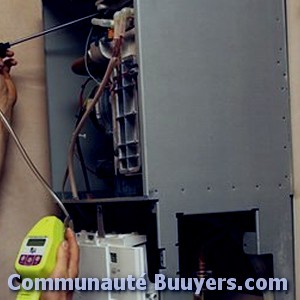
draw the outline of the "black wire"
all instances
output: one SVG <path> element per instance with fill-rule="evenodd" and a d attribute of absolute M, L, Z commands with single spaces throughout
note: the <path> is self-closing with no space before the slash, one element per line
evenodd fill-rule
<path fill-rule="evenodd" d="M 78 159 L 79 159 L 86 188 L 87 193 L 91 194 L 91 188 L 88 173 L 88 169 L 85 162 L 80 141 L 80 137 L 77 137 L 76 142 L 77 151 L 78 155 Z M 90 114 L 90 119 L 92 123 L 96 128 L 104 133 L 106 132 L 104 128 L 100 125 L 97 119 L 95 111 Z M 85 110 L 82 106 L 81 108 L 78 115 L 75 127 L 76 128 L 84 114 Z M 82 90 L 81 97 L 82 97 L 83 92 L 87 85 L 90 79 L 88 79 L 82 86 Z"/>
<path fill-rule="evenodd" d="M 80 137 L 77 137 L 76 142 L 77 151 L 81 167 L 85 183 L 87 193 L 91 193 L 91 189 L 90 185 L 89 178 L 87 171 L 87 166 L 86 168 L 85 160 L 83 155 L 80 141 Z M 81 109 L 81 110 L 77 119 L 76 125 L 75 128 L 76 128 L 82 117 L 84 113 L 84 109 Z"/>
<path fill-rule="evenodd" d="M 91 193 L 91 191 L 89 179 L 85 162 L 83 155 L 81 146 L 79 138 L 77 138 L 76 143 L 77 150 L 82 171 L 84 179 L 87 192 L 87 193 Z"/>

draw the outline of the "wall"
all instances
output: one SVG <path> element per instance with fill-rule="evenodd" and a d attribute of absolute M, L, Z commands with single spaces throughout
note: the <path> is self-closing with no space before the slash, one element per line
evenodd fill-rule
<path fill-rule="evenodd" d="M 25 234 L 40 217 L 49 213 L 52 209 L 52 202 L 28 169 L 17 150 L 14 143 L 10 140 L 6 165 L 0 188 L 0 261 L 1 268 L 0 277 L 0 283 L 1 299 L 15 299 L 15 294 L 10 293 L 7 287 L 7 277 L 14 272 L 13 266 L 15 258 L 21 242 Z M 14 114 L 14 127 L 33 160 L 48 179 L 49 177 L 48 131 L 47 127 L 45 91 L 43 39 L 38 39 L 18 46 L 14 48 L 19 64 L 12 73 L 18 87 L 18 101 Z M 42 20 L 41 1 L 37 0 L 26 1 L 18 0 L 0 0 L 0 7 L 1 14 L 0 23 L 0 41 L 12 40 L 38 31 L 43 28 Z"/>
<path fill-rule="evenodd" d="M 299 32 L 300 24 L 300 1 L 296 0 L 288 0 L 287 3 L 288 27 L 289 51 L 289 65 L 291 106 L 292 128 L 293 150 L 294 185 L 294 198 L 295 236 L 295 251 L 296 273 L 296 290 L 297 300 L 300 296 L 300 249 L 299 245 L 300 241 L 299 237 L 300 229 L 300 154 L 300 136 L 299 132 L 300 128 L 300 30 Z"/>

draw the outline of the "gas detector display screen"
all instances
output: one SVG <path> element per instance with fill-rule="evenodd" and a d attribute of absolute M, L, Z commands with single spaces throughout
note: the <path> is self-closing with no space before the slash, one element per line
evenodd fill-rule
<path fill-rule="evenodd" d="M 33 246 L 40 247 L 45 245 L 46 239 L 29 239 L 27 243 L 27 246 Z"/>

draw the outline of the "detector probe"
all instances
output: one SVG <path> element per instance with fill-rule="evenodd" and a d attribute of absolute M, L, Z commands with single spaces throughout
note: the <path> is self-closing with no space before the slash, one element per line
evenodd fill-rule
<path fill-rule="evenodd" d="M 11 42 L 0 43 L 0 57 L 4 58 L 6 55 L 6 51 L 13 46 L 36 38 L 50 33 L 68 27 L 85 20 L 90 19 L 100 14 L 99 13 L 99 12 L 93 14 L 77 19 L 61 25 L 56 26 L 38 33 L 33 34 L 26 37 L 21 38 Z"/>

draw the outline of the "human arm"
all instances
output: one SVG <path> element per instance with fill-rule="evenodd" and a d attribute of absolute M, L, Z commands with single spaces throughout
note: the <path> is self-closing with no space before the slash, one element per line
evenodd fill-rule
<path fill-rule="evenodd" d="M 16 60 L 14 58 L 14 53 L 11 51 L 7 51 L 5 59 L 0 58 L 0 109 L 4 114 L 9 121 L 11 121 L 13 109 L 17 99 L 17 93 L 15 85 L 10 75 L 10 71 L 11 67 L 17 64 Z M 3 165 L 5 158 L 6 151 L 7 145 L 8 133 L 1 121 L 0 124 L 0 174 L 2 173 Z"/>

